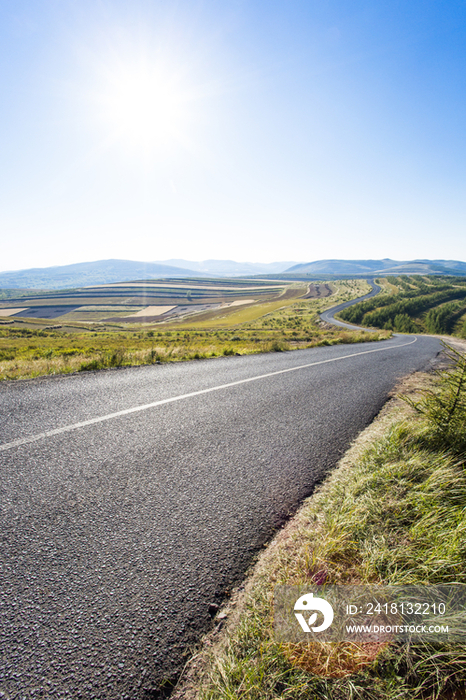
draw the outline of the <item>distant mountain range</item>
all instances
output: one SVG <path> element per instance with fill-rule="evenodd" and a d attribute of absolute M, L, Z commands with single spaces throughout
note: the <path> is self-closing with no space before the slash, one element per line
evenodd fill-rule
<path fill-rule="evenodd" d="M 119 260 L 104 260 L 102 261 L 89 262 L 43 268 L 36 268 L 0 273 L 0 288 L 17 289 L 58 289 L 79 287 L 140 279 L 148 279 L 164 277 L 176 277 L 196 275 L 196 272 L 161 264 Z"/>
<path fill-rule="evenodd" d="M 211 276 L 238 276 L 280 273 L 286 271 L 289 267 L 296 266 L 298 263 L 291 261 L 286 262 L 264 263 L 237 262 L 229 260 L 207 260 L 199 262 L 189 261 L 181 259 L 169 259 L 171 260 L 160 261 L 164 264 L 181 267 Z"/>
<path fill-rule="evenodd" d="M 201 262 L 193 262 L 182 260 L 175 260 L 156 262 L 142 262 L 113 259 L 42 268 L 36 268 L 0 273 L 0 288 L 7 289 L 62 289 L 145 279 L 195 277 L 242 276 L 279 273 L 296 264 L 295 262 L 287 262 L 266 264 L 258 263 L 241 263 L 225 260 L 209 260 Z"/>
<path fill-rule="evenodd" d="M 359 275 L 367 275 L 371 276 L 378 275 L 425 274 L 466 275 L 466 262 L 447 260 L 430 260 L 422 259 L 410 261 L 397 261 L 389 259 L 373 260 L 335 260 L 323 260 L 307 263 L 303 263 L 292 266 L 284 272 L 292 274 L 321 275 Z"/>
<path fill-rule="evenodd" d="M 105 260 L 42 268 L 37 268 L 0 273 L 0 289 L 56 289 L 71 288 L 128 281 L 167 278 L 244 276 L 263 275 L 298 276 L 302 275 L 319 277 L 396 275 L 403 274 L 435 274 L 466 275 L 466 263 L 458 261 L 432 260 L 396 261 L 390 259 L 376 260 L 324 260 L 307 263 L 279 262 L 275 263 L 240 263 L 228 260 L 209 260 L 198 262 L 174 259 L 160 262 L 142 262 L 122 260 Z"/>

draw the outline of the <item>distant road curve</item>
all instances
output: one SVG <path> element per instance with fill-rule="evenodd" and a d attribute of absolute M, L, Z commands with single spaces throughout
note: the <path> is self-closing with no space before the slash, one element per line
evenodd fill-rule
<path fill-rule="evenodd" d="M 366 300 L 376 295 L 381 291 L 381 287 L 375 283 L 373 279 L 367 279 L 368 284 L 370 284 L 372 288 L 371 292 L 361 297 L 342 303 L 323 312 L 319 317 L 325 322 L 353 330 L 361 330 L 360 326 L 349 324 L 334 318 L 334 314 L 344 309 Z"/>

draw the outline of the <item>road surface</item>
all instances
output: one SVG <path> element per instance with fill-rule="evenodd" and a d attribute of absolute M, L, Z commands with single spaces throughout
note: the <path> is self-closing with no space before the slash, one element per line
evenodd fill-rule
<path fill-rule="evenodd" d="M 175 677 L 189 648 L 209 626 L 213 609 L 241 579 L 259 550 L 345 452 L 353 438 L 375 417 L 399 377 L 427 366 L 439 350 L 439 342 L 429 337 L 398 336 L 390 341 L 95 372 L 0 384 L 1 552 L 1 637 L 0 698 L 131 699 L 164 697 L 157 689 L 163 679 Z"/>

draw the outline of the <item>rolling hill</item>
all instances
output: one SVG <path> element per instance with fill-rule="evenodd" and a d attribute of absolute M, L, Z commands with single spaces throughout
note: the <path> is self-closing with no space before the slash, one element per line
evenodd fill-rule
<path fill-rule="evenodd" d="M 167 277 L 181 277 L 199 275 L 194 271 L 158 263 L 149 263 L 124 260 L 111 259 L 98 261 L 78 263 L 69 265 L 29 269 L 0 273 L 0 288 L 9 289 L 59 289 L 79 287 L 143 279 L 151 279 Z"/>
<path fill-rule="evenodd" d="M 289 262 L 263 263 L 236 262 L 229 260 L 207 260 L 199 262 L 176 259 L 154 262 L 150 262 L 111 259 L 67 265 L 0 272 L 0 289 L 62 289 L 140 280 L 193 277 L 278 276 L 282 277 L 306 275 L 314 278 L 414 274 L 433 275 L 431 274 L 466 275 L 466 263 L 461 261 L 431 260 L 397 261 L 389 259 L 375 260 L 351 260 L 331 259 L 297 264 Z"/>
<path fill-rule="evenodd" d="M 201 262 L 193 262 L 182 260 L 174 260 L 158 262 L 145 262 L 112 259 L 90 262 L 85 262 L 68 265 L 0 272 L 0 289 L 63 289 L 137 280 L 163 278 L 243 276 L 281 272 L 295 263 L 287 262 L 265 264 L 259 263 L 242 263 L 226 260 L 208 260 Z"/>
<path fill-rule="evenodd" d="M 329 259 L 295 265 L 286 270 L 285 274 L 336 275 L 389 275 L 412 274 L 433 274 L 466 275 L 466 263 L 461 261 L 443 260 L 431 260 L 421 259 L 410 261 L 396 261 L 391 259 L 371 260 L 351 260 Z"/>
<path fill-rule="evenodd" d="M 248 262 L 238 262 L 230 260 L 218 260 L 214 259 L 197 262 L 180 259 L 172 259 L 170 260 L 160 261 L 164 264 L 177 266 L 183 268 L 188 268 L 202 274 L 216 276 L 234 276 L 239 275 L 243 276 L 250 275 L 269 274 L 282 273 L 290 267 L 299 264 L 295 262 L 254 263 Z"/>

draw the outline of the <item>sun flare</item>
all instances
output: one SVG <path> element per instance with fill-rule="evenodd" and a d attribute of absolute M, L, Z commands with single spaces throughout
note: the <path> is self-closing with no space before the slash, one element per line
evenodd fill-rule
<path fill-rule="evenodd" d="M 152 150 L 169 145 L 174 142 L 183 140 L 183 130 L 186 124 L 188 96 L 176 76 L 165 72 L 156 66 L 142 65 L 122 68 L 108 76 L 99 100 L 102 107 L 101 116 L 112 140 L 120 141 L 136 149 Z"/>

